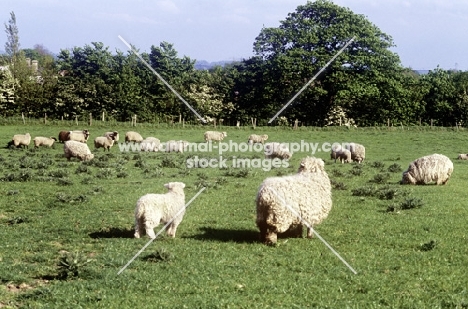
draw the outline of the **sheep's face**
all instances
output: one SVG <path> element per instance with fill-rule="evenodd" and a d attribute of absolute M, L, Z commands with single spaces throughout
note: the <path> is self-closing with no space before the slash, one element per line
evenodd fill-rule
<path fill-rule="evenodd" d="M 299 173 L 306 172 L 314 173 L 324 171 L 324 162 L 322 159 L 313 157 L 307 157 L 303 159 L 302 160 L 298 171 Z"/>
<path fill-rule="evenodd" d="M 226 132 L 222 132 L 223 136 L 226 137 L 227 137 L 227 133 Z"/>
<path fill-rule="evenodd" d="M 402 175 L 402 179 L 400 183 L 403 184 L 410 184 L 412 183 L 410 179 L 410 175 L 409 175 L 408 171 L 404 171 Z"/>
<path fill-rule="evenodd" d="M 269 139 L 268 138 L 268 135 L 262 135 L 262 139 L 265 140 Z"/>
<path fill-rule="evenodd" d="M 165 187 L 170 191 L 175 191 L 173 190 L 177 189 L 183 190 L 185 188 L 185 184 L 181 182 L 169 182 L 171 183 L 164 184 L 164 188 Z"/>

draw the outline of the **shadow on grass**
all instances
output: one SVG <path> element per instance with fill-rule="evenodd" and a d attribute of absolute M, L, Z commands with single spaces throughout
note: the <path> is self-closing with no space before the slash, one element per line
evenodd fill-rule
<path fill-rule="evenodd" d="M 133 229 L 123 228 L 116 228 L 110 227 L 112 228 L 106 228 L 99 230 L 101 231 L 89 233 L 89 236 L 94 239 L 99 238 L 134 238 L 134 231 Z"/>
<path fill-rule="evenodd" d="M 203 233 L 190 237 L 199 240 L 207 240 L 223 242 L 249 243 L 254 243 L 259 242 L 259 232 L 252 230 L 243 230 L 233 229 L 219 228 L 203 227 L 198 229 Z"/>

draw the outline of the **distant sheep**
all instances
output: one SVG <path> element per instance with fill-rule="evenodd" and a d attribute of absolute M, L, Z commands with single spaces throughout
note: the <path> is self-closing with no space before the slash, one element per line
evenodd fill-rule
<path fill-rule="evenodd" d="M 79 159 L 81 161 L 86 161 L 90 160 L 94 158 L 94 156 L 91 152 L 87 144 L 81 142 L 75 141 L 70 141 L 72 140 L 68 141 L 65 141 L 64 146 L 64 154 L 68 161 L 70 161 L 70 158 L 75 157 Z"/>
<path fill-rule="evenodd" d="M 345 149 L 348 149 L 351 153 L 351 157 L 352 161 L 360 163 L 362 163 L 365 158 L 365 148 L 363 145 L 356 143 L 348 143 L 345 145 Z"/>
<path fill-rule="evenodd" d="M 468 160 L 468 154 L 459 154 L 458 157 L 459 160 Z"/>
<path fill-rule="evenodd" d="M 251 134 L 249 137 L 248 142 L 250 144 L 259 143 L 264 144 L 267 139 L 268 139 L 268 135 L 264 134 L 264 135 Z"/>
<path fill-rule="evenodd" d="M 184 190 L 185 184 L 181 182 L 171 182 L 164 185 L 169 191 L 164 194 L 147 194 L 143 196 L 137 201 L 135 211 L 135 232 L 134 237 L 138 238 L 145 233 L 152 239 L 156 237 L 153 229 L 161 223 L 167 224 L 169 222 L 173 219 L 173 220 L 166 230 L 168 236 L 175 237 L 176 232 L 178 225 L 182 222 L 185 211 L 185 197 Z M 175 216 L 180 210 L 180 214 L 176 217 Z"/>
<path fill-rule="evenodd" d="M 27 134 L 18 134 L 14 135 L 12 139 L 8 142 L 7 147 L 14 146 L 17 148 L 18 147 L 29 148 L 29 145 L 31 141 L 31 137 L 29 133 L 25 133 Z"/>
<path fill-rule="evenodd" d="M 125 142 L 134 142 L 141 143 L 143 141 L 143 137 L 137 132 L 131 131 L 127 131 L 125 135 Z"/>
<path fill-rule="evenodd" d="M 227 134 L 226 132 L 210 131 L 206 131 L 204 134 L 204 139 L 206 142 L 211 141 L 222 141 L 226 136 L 227 138 Z"/>
<path fill-rule="evenodd" d="M 165 145 L 165 151 L 168 152 L 178 152 L 183 153 L 185 149 L 189 143 L 186 141 L 180 140 L 178 141 L 172 140 L 168 141 L 167 141 Z"/>
<path fill-rule="evenodd" d="M 111 132 L 105 132 L 103 136 L 108 137 L 112 135 L 113 135 L 114 139 L 114 141 L 118 142 L 119 140 L 119 135 L 118 131 L 115 131 Z"/>
<path fill-rule="evenodd" d="M 322 159 L 311 157 L 305 157 L 301 162 L 297 174 L 288 176 L 266 178 L 260 186 L 257 194 L 256 201 L 257 216 L 256 223 L 260 231 L 260 240 L 265 243 L 270 244 L 274 244 L 277 240 L 277 234 L 282 233 L 286 233 L 291 236 L 296 237 L 302 236 L 303 222 L 288 208 L 292 208 L 306 222 L 312 227 L 322 222 L 328 215 L 332 207 L 331 188 L 331 184 L 327 174 L 324 168 L 324 163 Z M 313 235 L 313 230 L 308 228 L 307 235 L 310 239 Z"/>
<path fill-rule="evenodd" d="M 337 159 L 342 163 L 351 163 L 352 161 L 352 157 L 351 152 L 347 149 L 345 149 L 338 145 L 339 146 L 333 146 L 330 155 L 331 159 L 334 159 L 335 164 Z"/>
<path fill-rule="evenodd" d="M 110 151 L 110 149 L 113 145 L 115 140 L 113 134 L 111 134 L 107 136 L 99 136 L 94 139 L 94 145 L 96 149 L 100 148 L 104 148 L 104 151 Z"/>
<path fill-rule="evenodd" d="M 452 161 L 447 157 L 443 155 L 439 154 L 434 154 L 419 158 L 412 162 L 402 176 L 401 184 L 427 184 L 435 181 L 437 185 L 445 185 L 450 178 L 454 168 Z"/>
<path fill-rule="evenodd" d="M 69 131 L 68 138 L 68 140 L 81 142 L 82 143 L 87 143 L 88 139 L 90 135 L 89 131 L 85 129 L 86 130 L 77 130 Z"/>
<path fill-rule="evenodd" d="M 38 146 L 43 146 L 52 147 L 57 139 L 54 137 L 49 137 L 51 138 L 38 136 L 33 139 L 35 147 L 36 148 L 40 147 Z"/>
<path fill-rule="evenodd" d="M 152 137 L 146 137 L 140 144 L 141 150 L 144 151 L 148 151 L 157 152 L 160 150 L 161 144 L 160 140 L 158 138 Z"/>
<path fill-rule="evenodd" d="M 276 142 L 272 142 L 270 143 L 266 143 L 264 146 L 264 150 L 265 158 L 268 159 L 278 158 L 282 160 L 285 159 L 289 160 L 292 156 L 292 154 L 289 150 L 285 144 L 283 144 Z"/>

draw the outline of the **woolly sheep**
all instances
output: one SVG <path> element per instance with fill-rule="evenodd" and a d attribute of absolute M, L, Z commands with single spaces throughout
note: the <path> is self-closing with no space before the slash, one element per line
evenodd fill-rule
<path fill-rule="evenodd" d="M 103 136 L 108 137 L 112 135 L 113 135 L 114 139 L 114 141 L 118 142 L 119 140 L 119 135 L 118 131 L 115 131 L 111 132 L 105 132 Z"/>
<path fill-rule="evenodd" d="M 438 154 L 434 154 L 426 156 L 417 159 L 411 162 L 407 170 L 403 172 L 401 184 L 427 184 L 434 181 L 438 185 L 444 185 L 449 179 L 453 171 L 454 167 L 452 162 L 449 158 L 444 155 Z"/>
<path fill-rule="evenodd" d="M 283 160 L 284 159 L 289 159 L 292 157 L 292 153 L 289 150 L 286 145 L 278 143 L 279 142 L 273 142 L 269 143 L 264 144 L 264 150 L 265 158 L 269 159 L 278 158 Z"/>
<path fill-rule="evenodd" d="M 186 141 L 181 140 L 177 141 L 173 140 L 169 140 L 171 141 L 167 141 L 165 145 L 165 151 L 168 152 L 178 152 L 183 153 L 186 147 L 189 143 Z"/>
<path fill-rule="evenodd" d="M 206 131 L 204 134 L 204 139 L 206 142 L 211 141 L 222 141 L 226 136 L 227 138 L 227 134 L 226 132 L 210 131 Z"/>
<path fill-rule="evenodd" d="M 301 237 L 303 222 L 288 207 L 288 206 L 301 215 L 302 219 L 312 227 L 322 222 L 328 215 L 332 207 L 331 190 L 331 184 L 327 174 L 324 169 L 324 161 L 318 158 L 310 157 L 305 157 L 301 162 L 297 174 L 288 176 L 266 178 L 260 186 L 257 194 L 256 201 L 257 216 L 256 223 L 260 231 L 260 240 L 265 243 L 270 244 L 276 243 L 277 239 L 277 234 L 284 233 L 294 237 Z M 307 233 L 307 237 L 311 238 L 313 235 L 313 230 L 308 228 Z"/>
<path fill-rule="evenodd" d="M 68 140 L 81 142 L 82 143 L 86 143 L 90 135 L 89 131 L 85 129 L 86 130 L 77 130 L 69 131 L 68 138 Z"/>
<path fill-rule="evenodd" d="M 459 160 L 468 160 L 468 154 L 459 154 L 458 157 Z"/>
<path fill-rule="evenodd" d="M 45 146 L 52 147 L 54 143 L 57 139 L 54 137 L 49 137 L 51 138 L 38 136 L 39 137 L 35 137 L 33 141 L 34 141 L 35 148 L 37 148 L 40 146 Z"/>
<path fill-rule="evenodd" d="M 81 142 L 75 141 L 69 140 L 71 141 L 65 141 L 64 144 L 64 154 L 69 162 L 71 157 L 75 157 L 82 161 L 86 161 L 90 160 L 94 158 L 94 156 L 91 152 L 87 144 Z"/>
<path fill-rule="evenodd" d="M 135 142 L 139 143 L 143 141 L 143 137 L 137 132 L 131 131 L 127 131 L 125 135 L 125 142 Z"/>
<path fill-rule="evenodd" d="M 185 197 L 184 190 L 185 184 L 181 182 L 171 182 L 164 185 L 168 190 L 168 192 L 164 194 L 147 194 L 139 198 L 136 204 L 135 213 L 135 232 L 134 237 L 138 238 L 145 233 L 152 239 L 156 237 L 153 229 L 161 223 L 166 224 L 173 219 L 174 219 L 166 230 L 167 234 L 171 237 L 175 237 L 176 231 L 178 226 L 182 221 L 185 211 Z M 181 211 L 179 215 L 176 218 L 175 215 L 180 211 Z"/>
<path fill-rule="evenodd" d="M 348 143 L 345 145 L 345 149 L 348 149 L 351 153 L 351 157 L 352 161 L 360 163 L 362 163 L 365 158 L 365 148 L 363 145 L 356 143 Z"/>
<path fill-rule="evenodd" d="M 330 157 L 335 160 L 333 161 L 336 163 L 337 158 L 341 163 L 348 163 L 352 162 L 352 157 L 351 152 L 347 149 L 341 148 L 341 146 L 334 146 L 333 148 L 332 146 Z"/>
<path fill-rule="evenodd" d="M 264 135 L 251 134 L 249 137 L 248 142 L 249 144 L 260 143 L 264 144 L 264 142 L 268 139 L 268 135 L 264 134 Z"/>
<path fill-rule="evenodd" d="M 109 152 L 110 150 L 110 149 L 113 145 L 115 140 L 113 134 L 111 134 L 107 136 L 99 136 L 94 139 L 94 145 L 96 149 L 100 148 L 104 148 L 104 151 L 108 150 Z"/>
<path fill-rule="evenodd" d="M 29 133 L 25 133 L 27 134 L 15 134 L 10 142 L 8 142 L 8 147 L 12 146 L 13 145 L 16 147 L 20 147 L 18 146 L 29 148 L 30 140 L 31 142 L 31 137 Z"/>
<path fill-rule="evenodd" d="M 142 151 L 151 151 L 158 152 L 161 146 L 161 143 L 159 139 L 154 137 L 147 137 L 141 142 L 140 146 Z"/>
<path fill-rule="evenodd" d="M 58 137 L 58 141 L 63 143 L 64 142 L 70 139 L 69 138 L 70 131 L 60 131 Z"/>

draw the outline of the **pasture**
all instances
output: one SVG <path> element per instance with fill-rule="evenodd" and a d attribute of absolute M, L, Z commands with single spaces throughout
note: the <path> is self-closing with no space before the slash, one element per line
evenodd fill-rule
<path fill-rule="evenodd" d="M 28 132 L 33 136 L 56 136 L 61 129 L 89 128 L 91 135 L 88 145 L 96 157 L 90 162 L 68 161 L 63 157 L 63 145 L 58 143 L 53 147 L 28 150 L 0 148 L 0 225 L 2 249 L 0 253 L 0 308 L 128 308 L 142 306 L 158 308 L 468 308 L 468 244 L 466 188 L 468 184 L 468 162 L 456 160 L 458 153 L 468 153 L 468 130 L 447 128 L 300 128 L 296 130 L 274 127 L 241 128 L 223 127 L 228 135 L 224 142 L 246 142 L 250 133 L 269 134 L 268 141 L 332 143 L 353 141 L 366 145 L 366 159 L 363 164 L 335 164 L 323 150 L 314 154 L 326 161 L 326 170 L 333 184 L 333 207 L 328 218 L 315 229 L 358 273 L 354 274 L 317 238 L 279 238 L 277 246 L 266 246 L 258 241 L 259 234 L 255 222 L 255 196 L 259 185 L 266 177 L 296 173 L 301 158 L 311 152 L 295 152 L 287 167 L 282 166 L 267 170 L 257 167 L 232 167 L 233 157 L 263 160 L 263 154 L 255 151 L 224 153 L 228 167 L 187 168 L 186 161 L 195 158 L 219 159 L 218 150 L 180 153 L 140 152 L 120 152 L 117 144 L 107 153 L 94 149 L 92 140 L 106 131 L 118 130 L 122 140 L 126 131 L 135 130 L 145 136 L 154 136 L 164 141 L 171 139 L 203 142 L 203 131 L 214 129 L 198 126 L 175 127 L 145 124 L 134 127 L 121 123 L 77 126 L 71 123 L 3 124 L 0 128 L 0 144 L 5 146 L 14 134 Z M 161 235 L 121 275 L 116 274 L 150 239 L 133 239 L 133 215 L 136 199 L 147 193 L 165 193 L 164 183 L 183 180 L 187 202 L 203 187 L 207 188 L 189 207 L 174 239 Z M 433 153 L 442 153 L 454 161 L 454 172 L 447 185 L 401 186 L 401 174 L 415 158 Z"/>

